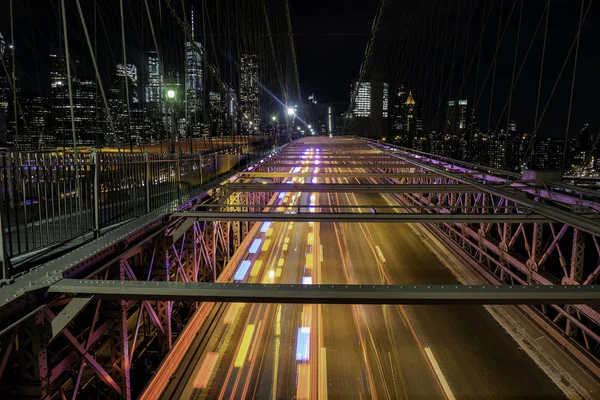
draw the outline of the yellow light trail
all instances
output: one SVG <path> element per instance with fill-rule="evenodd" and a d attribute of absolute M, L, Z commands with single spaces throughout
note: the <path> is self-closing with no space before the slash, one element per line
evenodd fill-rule
<path fill-rule="evenodd" d="M 239 368 L 244 364 L 248 350 L 254 331 L 254 324 L 249 324 L 246 328 L 244 334 L 239 351 L 234 362 L 234 367 Z"/>
<path fill-rule="evenodd" d="M 269 247 L 270 247 L 271 241 L 270 239 L 266 239 L 261 249 L 261 251 L 268 251 Z"/>
<path fill-rule="evenodd" d="M 259 273 L 262 265 L 262 261 L 260 260 L 256 260 L 251 271 L 250 275 L 251 277 L 255 277 L 258 276 Z"/>

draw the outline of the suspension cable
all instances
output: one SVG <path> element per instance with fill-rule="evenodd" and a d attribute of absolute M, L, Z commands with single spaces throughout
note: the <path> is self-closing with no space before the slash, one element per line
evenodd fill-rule
<path fill-rule="evenodd" d="M 571 83 L 570 95 L 565 133 L 563 150 L 561 168 L 561 174 L 564 173 L 565 164 L 567 149 L 569 130 L 570 124 L 574 90 L 576 75 L 577 66 L 582 23 L 584 10 L 585 0 L 581 0 L 581 5 L 579 23 L 576 36 L 576 45 L 574 59 L 573 71 Z M 585 162 L 581 169 L 581 173 L 585 167 Z M 593 1 L 594 0 L 590 0 L 590 6 Z"/>

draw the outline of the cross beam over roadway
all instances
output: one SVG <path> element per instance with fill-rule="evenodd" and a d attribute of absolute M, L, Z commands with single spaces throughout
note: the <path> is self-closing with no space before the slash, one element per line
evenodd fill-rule
<path fill-rule="evenodd" d="M 356 223 L 360 222 L 381 223 L 486 223 L 496 222 L 517 223 L 545 223 L 552 222 L 548 218 L 535 214 L 459 214 L 441 213 L 437 214 L 403 213 L 336 213 L 314 212 L 295 213 L 275 212 L 210 212 L 184 211 L 170 214 L 175 217 L 182 217 L 193 218 L 203 221 L 261 221 L 284 222 L 345 222 Z M 221 207 L 228 207 L 224 203 Z M 283 208 L 291 208 L 289 205 Z"/>
<path fill-rule="evenodd" d="M 399 179 L 427 178 L 432 177 L 438 177 L 442 175 L 434 173 L 388 173 L 366 172 L 327 172 L 297 173 L 293 173 L 289 171 L 281 172 L 253 171 L 245 171 L 238 174 L 240 176 L 272 177 L 320 177 L 343 178 L 374 178 L 383 179 L 387 178 L 390 179 L 394 178 Z"/>
<path fill-rule="evenodd" d="M 258 183 L 234 183 L 228 185 L 226 188 L 234 192 L 320 192 L 333 193 L 337 192 L 354 193 L 451 193 L 467 193 L 478 192 L 478 190 L 468 185 L 448 184 L 433 185 L 429 184 L 415 185 L 417 184 L 327 184 L 323 183 L 315 184 L 305 184 L 271 183 L 264 184 Z"/>
<path fill-rule="evenodd" d="M 86 297 L 93 296 L 103 299 L 134 300 L 232 302 L 257 303 L 341 304 L 548 304 L 577 304 L 586 303 L 600 304 L 600 286 L 590 285 L 579 286 L 569 285 L 515 285 L 342 285 L 261 284 L 145 281 L 90 280 L 64 279 L 48 287 L 48 293 L 70 293 Z"/>
<path fill-rule="evenodd" d="M 321 162 L 318 164 L 314 164 L 313 160 L 304 160 L 294 163 L 287 163 L 273 162 L 260 164 L 259 167 L 274 167 L 283 168 L 306 167 L 333 168 L 379 168 L 383 169 L 396 168 L 416 168 L 412 164 L 406 163 L 389 163 L 385 164 L 377 163 L 367 163 L 345 164 L 336 162 L 328 163 Z"/>

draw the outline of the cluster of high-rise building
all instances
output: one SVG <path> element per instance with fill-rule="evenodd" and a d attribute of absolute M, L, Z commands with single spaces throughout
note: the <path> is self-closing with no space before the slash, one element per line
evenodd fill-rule
<path fill-rule="evenodd" d="M 352 134 L 380 139 L 391 139 L 395 144 L 421 151 L 469 162 L 502 170 L 519 172 L 528 169 L 562 169 L 565 173 L 574 172 L 581 172 L 585 175 L 598 175 L 600 155 L 600 149 L 590 154 L 594 140 L 586 123 L 576 137 L 567 139 L 543 137 L 517 131 L 517 123 L 513 120 L 504 128 L 494 132 L 485 132 L 480 129 L 467 99 L 459 99 L 451 100 L 446 103 L 442 131 L 438 132 L 426 132 L 423 127 L 423 108 L 416 96 L 402 85 L 395 89 L 394 94 L 390 100 L 388 83 L 370 81 L 352 84 L 352 96 L 350 130 Z"/>
<path fill-rule="evenodd" d="M 185 67 L 182 79 L 176 70 L 166 70 L 164 61 L 156 50 L 146 52 L 140 69 L 135 63 L 117 64 L 110 80 L 103 88 L 98 87 L 96 79 L 83 74 L 81 62 L 71 59 L 68 72 L 64 52 L 57 50 L 49 53 L 49 88 L 44 94 L 21 92 L 17 73 L 13 73 L 12 47 L 0 36 L 0 147 L 27 150 L 73 146 L 74 142 L 79 146 L 134 145 L 162 140 L 176 140 L 185 138 L 241 134 L 259 134 L 261 130 L 259 71 L 258 56 L 244 53 L 240 61 L 239 94 L 232 88 L 216 87 L 205 92 L 206 82 L 204 78 L 203 49 L 192 33 L 191 40 L 185 42 Z M 105 89 L 106 102 L 101 89 Z"/>
<path fill-rule="evenodd" d="M 408 100 L 400 105 L 400 122 L 392 127 L 393 139 L 395 143 L 418 150 L 507 171 L 521 172 L 526 169 L 553 169 L 562 170 L 566 173 L 583 170 L 588 174 L 597 174 L 600 151 L 591 154 L 593 139 L 587 124 L 582 127 L 577 137 L 566 139 L 562 138 L 552 138 L 517 132 L 517 122 L 511 121 L 507 127 L 495 132 L 485 132 L 480 130 L 467 99 L 450 100 L 446 105 L 444 127 L 442 132 L 424 132 L 420 122 L 412 130 L 411 122 L 414 104 L 409 91 Z M 417 135 L 412 135 L 413 130 Z"/>

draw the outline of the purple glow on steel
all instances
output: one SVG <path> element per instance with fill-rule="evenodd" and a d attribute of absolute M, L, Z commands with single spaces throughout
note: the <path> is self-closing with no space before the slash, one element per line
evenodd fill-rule
<path fill-rule="evenodd" d="M 317 183 L 317 177 L 313 177 L 312 179 L 312 183 L 315 184 Z"/>
<path fill-rule="evenodd" d="M 302 167 L 295 167 L 293 171 L 293 173 L 297 173 L 300 172 L 301 168 Z"/>
<path fill-rule="evenodd" d="M 299 327 L 298 330 L 297 342 L 296 357 L 296 361 L 300 362 L 304 362 L 309 360 L 310 345 L 310 327 Z"/>
<path fill-rule="evenodd" d="M 271 222 L 264 222 L 260 230 L 263 234 L 264 233 L 269 229 Z"/>
<path fill-rule="evenodd" d="M 261 244 L 262 240 L 260 239 L 255 239 L 252 244 L 249 250 L 250 255 L 251 254 L 255 254 L 258 250 Z"/>
<path fill-rule="evenodd" d="M 283 199 L 285 196 L 285 192 L 281 192 L 278 197 L 279 199 Z"/>
<path fill-rule="evenodd" d="M 251 260 L 245 260 L 241 262 L 239 267 L 234 276 L 234 280 L 244 280 L 249 269 L 251 264 Z"/>
<path fill-rule="evenodd" d="M 319 160 L 315 160 L 314 163 L 315 164 L 317 165 L 321 163 L 320 162 Z"/>

